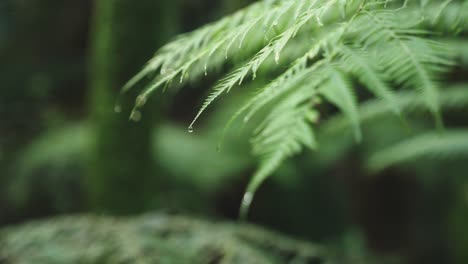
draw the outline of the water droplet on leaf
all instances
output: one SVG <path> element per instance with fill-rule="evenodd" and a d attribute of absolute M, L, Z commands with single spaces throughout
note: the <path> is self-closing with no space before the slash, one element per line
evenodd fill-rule
<path fill-rule="evenodd" d="M 253 198 L 253 196 L 251 192 L 246 192 L 243 197 L 242 201 L 242 205 L 248 207 L 251 205 Z"/>
<path fill-rule="evenodd" d="M 142 115 L 140 111 L 136 110 L 132 111 L 132 112 L 130 116 L 130 120 L 137 122 L 141 121 Z"/>
<path fill-rule="evenodd" d="M 146 104 L 147 100 L 147 97 L 143 95 L 139 95 L 136 99 L 136 106 L 138 107 L 142 107 Z"/>
<path fill-rule="evenodd" d="M 193 127 L 191 125 L 189 128 L 188 126 L 188 131 L 189 133 L 193 133 L 194 131 Z"/>
<path fill-rule="evenodd" d="M 275 55 L 275 60 L 276 64 L 278 64 L 280 59 L 280 55 L 279 52 L 276 52 Z"/>
<path fill-rule="evenodd" d="M 240 213 L 240 218 L 244 221 L 247 217 L 248 212 L 250 208 L 253 198 L 253 193 L 251 192 L 246 192 L 243 197 L 241 204 Z"/>
<path fill-rule="evenodd" d="M 316 17 L 317 23 L 321 28 L 323 25 L 324 25 L 321 20 L 321 18 L 318 14 Z"/>

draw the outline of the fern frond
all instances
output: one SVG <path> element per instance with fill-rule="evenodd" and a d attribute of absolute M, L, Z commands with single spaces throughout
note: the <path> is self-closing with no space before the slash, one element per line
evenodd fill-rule
<path fill-rule="evenodd" d="M 224 79 L 215 87 L 213 92 L 207 98 L 197 114 L 188 128 L 191 129 L 194 124 L 202 114 L 211 104 L 214 101 L 224 92 L 229 92 L 236 84 L 241 85 L 244 79 L 249 73 L 251 71 L 255 73 L 258 68 L 268 57 L 273 51 L 272 46 L 267 46 L 260 51 L 251 61 L 242 67 L 236 70 L 231 74 Z"/>
<path fill-rule="evenodd" d="M 327 83 L 323 85 L 320 89 L 321 93 L 325 96 L 326 99 L 338 107 L 349 119 L 353 125 L 355 138 L 360 141 L 362 137 L 360 128 L 360 124 L 358 108 L 358 103 L 351 84 L 347 78 L 338 70 L 330 66 L 330 77 Z"/>
<path fill-rule="evenodd" d="M 189 131 L 204 112 L 216 99 L 240 85 L 249 77 L 255 78 L 257 74 L 267 72 L 266 77 L 272 81 L 257 91 L 234 115 L 227 125 L 225 131 L 234 120 L 243 115 L 245 123 L 258 113 L 268 112 L 255 130 L 252 142 L 254 153 L 261 157 L 261 164 L 248 188 L 242 207 L 242 213 L 246 213 L 256 189 L 285 159 L 299 152 L 305 147 L 315 147 L 314 130 L 312 124 L 316 122 L 319 114 L 314 101 L 322 96 L 344 113 L 354 129 L 356 139 L 361 139 L 360 123 L 379 112 L 392 111 L 398 115 L 412 105 L 425 106 L 433 115 L 438 126 L 442 127 L 440 108 L 445 102 L 446 92 L 440 94 L 442 77 L 453 65 L 453 55 L 446 46 L 432 40 L 434 33 L 453 34 L 467 31 L 466 22 L 468 3 L 460 1 L 351 0 L 263 0 L 220 20 L 193 32 L 184 35 L 160 49 L 141 72 L 124 87 L 125 92 L 143 78 L 150 77 L 149 86 L 137 97 L 136 108 L 142 107 L 149 95 L 161 87 L 165 87 L 177 79 L 182 83 L 189 77 L 195 79 L 223 65 L 228 61 L 239 66 L 217 84 L 202 105 L 189 127 Z M 374 113 L 363 113 L 359 109 L 358 90 L 353 86 L 355 79 L 386 105 L 380 109 L 373 109 Z M 411 90 L 412 100 L 397 95 L 398 89 Z"/>
<path fill-rule="evenodd" d="M 423 46 L 431 45 L 420 39 L 413 38 L 408 41 L 400 41 L 401 49 L 397 48 L 392 56 L 388 54 L 383 54 L 383 61 L 386 61 L 386 68 L 387 70 L 396 82 L 404 87 L 407 86 L 411 88 L 420 90 L 423 94 L 422 96 L 425 100 L 427 106 L 435 118 L 438 126 L 442 127 L 442 119 L 440 115 L 439 92 L 440 88 L 438 83 L 436 81 L 440 69 L 444 69 L 436 64 L 440 62 L 438 56 L 430 54 L 433 50 L 429 49 L 424 49 Z M 396 47 L 387 47 L 391 50 Z M 396 53 L 402 50 L 404 52 Z M 433 55 L 434 60 L 431 60 Z M 432 65 L 428 63 L 433 63 Z"/>
<path fill-rule="evenodd" d="M 382 150 L 372 155 L 368 162 L 368 166 L 371 171 L 379 171 L 396 164 L 410 161 L 424 157 L 429 157 L 443 159 L 460 156 L 464 156 L 468 157 L 468 130 L 448 130 L 441 134 L 433 132 L 417 136 L 413 138 L 399 143 L 391 147 Z"/>
<path fill-rule="evenodd" d="M 331 0 L 320 5 L 317 5 L 318 1 L 313 1 L 311 5 L 295 19 L 292 25 L 276 37 L 266 46 L 255 55 L 251 61 L 235 71 L 227 77 L 216 86 L 213 93 L 208 97 L 195 117 L 189 127 L 190 130 L 194 124 L 210 104 L 219 97 L 222 93 L 230 91 L 238 82 L 239 86 L 251 71 L 254 79 L 255 78 L 257 71 L 264 61 L 272 54 L 276 63 L 279 63 L 281 53 L 289 41 L 300 31 L 302 27 L 312 19 L 316 18 L 318 24 L 322 26 L 321 17 L 334 5 L 341 2 L 337 0 Z M 305 58 L 299 59 L 302 61 L 306 60 L 313 54 L 306 54 Z M 286 12 L 294 5 L 290 3 L 284 12 Z M 316 48 L 313 48 L 311 52 L 315 52 Z"/>
<path fill-rule="evenodd" d="M 239 39 L 239 35 L 246 36 L 256 23 L 259 23 L 259 13 L 261 18 L 265 18 L 277 12 L 283 8 L 283 4 L 274 7 L 274 3 L 270 1 L 254 4 L 230 16 L 226 17 L 215 23 L 208 25 L 190 33 L 181 36 L 174 41 L 161 48 L 136 78 L 132 79 L 123 89 L 124 92 L 131 88 L 134 84 L 145 76 L 156 73 L 158 69 L 161 76 L 167 75 L 167 78 L 154 79 L 151 86 L 147 90 L 148 94 L 162 85 L 172 80 L 180 74 L 187 71 L 195 62 L 198 62 L 204 58 L 209 58 L 218 51 Z M 256 34 L 253 36 L 259 36 L 252 42 L 263 43 L 263 38 Z M 270 10 L 267 12 L 262 12 L 262 10 Z"/>
<path fill-rule="evenodd" d="M 467 67 L 468 65 L 468 40 L 464 39 L 440 39 L 439 41 L 440 43 L 444 43 L 447 47 L 447 48 L 453 52 L 456 59 L 460 66 Z"/>
<path fill-rule="evenodd" d="M 423 16 L 427 18 L 425 21 L 427 26 L 436 28 L 439 31 L 446 33 L 451 33 L 458 34 L 464 32 L 468 32 L 468 1 L 458 1 L 454 0 L 450 1 L 446 0 L 444 1 L 432 1 L 426 8 L 422 9 L 423 13 Z"/>
<path fill-rule="evenodd" d="M 342 67 L 348 72 L 353 74 L 357 78 L 371 91 L 379 98 L 382 98 L 392 109 L 394 113 L 400 116 L 401 114 L 401 110 L 399 106 L 392 87 L 389 82 L 390 78 L 386 72 L 380 70 L 376 62 L 376 58 L 372 56 L 365 50 L 361 48 L 355 48 L 344 45 L 338 49 L 342 56 Z"/>
<path fill-rule="evenodd" d="M 258 93 L 254 96 L 237 111 L 226 124 L 221 141 L 222 142 L 225 135 L 235 120 L 241 115 L 245 114 L 243 121 L 246 123 L 251 120 L 254 115 L 261 109 L 266 107 L 270 103 L 299 87 L 304 88 L 304 80 L 308 81 L 307 86 L 309 91 L 313 91 L 321 82 L 325 80 L 326 76 L 320 70 L 324 64 L 325 60 L 316 63 L 311 67 L 307 68 L 306 66 L 308 59 L 314 58 L 318 51 L 318 47 L 313 49 L 312 49 L 304 56 L 296 60 L 293 66 L 269 84 L 261 88 Z M 270 119 L 265 119 L 264 123 Z M 261 124 L 257 130 L 261 129 Z M 303 93 L 307 96 L 309 93 Z"/>
<path fill-rule="evenodd" d="M 310 105 L 302 105 L 303 98 L 292 96 L 286 100 L 271 113 L 275 113 L 268 117 L 269 122 L 263 122 L 264 125 L 251 142 L 254 146 L 254 153 L 260 157 L 261 161 L 258 169 L 250 181 L 242 201 L 240 212 L 242 218 L 245 218 L 252 201 L 255 193 L 258 188 L 281 164 L 286 159 L 300 152 L 306 146 L 312 149 L 317 146 L 313 131 L 310 125 L 318 114 L 315 110 L 311 109 Z M 295 101 L 295 107 L 291 107 L 291 103 Z"/>
<path fill-rule="evenodd" d="M 439 101 L 442 109 L 447 110 L 459 110 L 464 108 L 468 108 L 468 85 L 456 85 L 448 87 L 440 94 Z M 373 120 L 376 120 L 389 115 L 393 112 L 393 108 L 387 102 L 377 99 L 360 104 L 359 111 L 360 121 L 364 124 Z M 402 91 L 394 94 L 399 108 L 405 113 L 408 113 L 425 110 L 425 100 L 418 92 L 410 91 Z M 341 115 L 337 115 L 326 121 L 322 129 L 325 134 L 335 134 L 344 131 L 352 125 L 347 117 Z"/>
<path fill-rule="evenodd" d="M 248 111 L 245 117 L 246 121 L 250 120 L 259 110 L 275 99 L 287 92 L 299 82 L 305 80 L 309 81 L 309 82 L 313 88 L 314 83 L 323 81 L 327 78 L 324 73 L 318 74 L 318 72 L 322 66 L 328 62 L 328 60 L 320 60 L 316 62 L 311 66 L 307 67 L 308 62 L 316 58 L 324 47 L 337 43 L 336 37 L 341 35 L 345 27 L 341 26 L 327 33 L 323 37 L 319 38 L 319 41 L 312 46 L 312 48 L 301 57 L 296 60 L 287 70 L 268 85 L 262 88 L 257 95 L 252 98 L 235 116 L 241 115 L 244 111 Z"/>
<path fill-rule="evenodd" d="M 360 23 L 362 29 L 359 33 L 358 40 L 368 47 L 375 47 L 386 52 L 378 52 L 378 62 L 397 84 L 405 88 L 417 89 L 421 91 L 426 101 L 427 106 L 434 116 L 438 125 L 442 127 L 442 121 L 440 115 L 440 109 L 438 100 L 439 96 L 438 92 L 439 86 L 436 82 L 441 71 L 446 67 L 451 65 L 451 61 L 445 58 L 450 56 L 450 52 L 442 50 L 438 44 L 428 39 L 417 36 L 424 32 L 411 29 L 415 26 L 415 21 L 404 22 L 392 13 L 394 12 L 383 11 L 379 12 L 366 12 Z"/>

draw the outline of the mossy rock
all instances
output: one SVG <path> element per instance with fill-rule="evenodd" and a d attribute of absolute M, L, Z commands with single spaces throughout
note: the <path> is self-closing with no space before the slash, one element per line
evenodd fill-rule
<path fill-rule="evenodd" d="M 273 264 L 277 263 L 306 264 L 326 263 L 325 251 L 321 248 L 306 242 L 294 240 L 252 225 L 232 223 L 217 223 L 185 217 L 153 214 L 130 218 L 116 218 L 100 216 L 72 216 L 43 221 L 34 222 L 15 227 L 7 228 L 0 232 L 0 264 L 15 264 L 32 263 L 36 264 L 89 263 L 117 263 L 206 264 Z"/>

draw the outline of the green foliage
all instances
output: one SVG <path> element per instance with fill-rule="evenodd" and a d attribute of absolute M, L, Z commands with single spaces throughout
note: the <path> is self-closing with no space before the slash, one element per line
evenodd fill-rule
<path fill-rule="evenodd" d="M 320 116 L 328 114 L 319 107 L 323 99 L 338 108 L 352 123 L 355 137 L 359 141 L 361 137 L 359 106 L 359 95 L 368 92 L 385 103 L 385 108 L 401 116 L 404 109 L 401 104 L 404 100 L 396 96 L 395 91 L 399 89 L 416 91 L 424 106 L 434 117 L 437 127 L 442 128 L 441 107 L 441 89 L 445 73 L 453 67 L 455 52 L 451 52 L 447 45 L 433 40 L 434 34 L 453 36 L 461 32 L 466 32 L 467 3 L 463 1 L 445 1 L 431 0 L 423 1 L 335 0 L 265 0 L 256 3 L 216 22 L 181 36 L 158 51 L 142 71 L 125 86 L 123 92 L 127 91 L 146 76 L 150 78 L 149 84 L 136 99 L 135 114 L 143 107 L 149 95 L 158 89 L 167 87 L 174 81 L 196 80 L 225 65 L 235 65 L 235 70 L 217 83 L 188 128 L 191 133 L 195 123 L 210 105 L 223 94 L 242 84 L 249 77 L 255 79 L 258 72 L 273 80 L 259 89 L 239 110 L 228 124 L 228 130 L 234 119 L 244 115 L 244 123 L 249 122 L 255 114 L 262 115 L 262 120 L 254 131 L 252 142 L 254 153 L 261 158 L 260 165 L 247 189 L 241 211 L 245 214 L 259 185 L 278 168 L 283 161 L 307 148 L 313 149 L 317 147 L 314 135 Z M 289 47 L 295 47 L 303 53 L 286 52 Z"/>
<path fill-rule="evenodd" d="M 5 263 L 58 263 L 163 263 L 172 264 L 197 263 L 201 264 L 210 263 L 224 263 L 228 264 L 243 263 L 273 264 L 278 263 L 323 263 L 332 259 L 323 248 L 306 242 L 294 240 L 284 236 L 250 225 L 241 225 L 233 223 L 216 223 L 187 217 L 148 214 L 140 217 L 130 218 L 118 218 L 87 216 L 78 216 L 61 218 L 38 222 L 34 222 L 13 228 L 1 230 L 0 235 L 0 262 Z"/>
<path fill-rule="evenodd" d="M 233 135 L 226 135 L 226 145 L 221 153 L 215 150 L 217 142 L 211 139 L 218 136 L 222 128 L 221 124 L 230 116 L 232 111 L 243 98 L 232 97 L 229 101 L 224 104 L 221 110 L 210 116 L 205 129 L 197 131 L 196 135 L 187 133 L 185 128 L 171 124 L 162 124 L 151 130 L 151 154 L 149 158 L 153 160 L 171 181 L 171 186 L 166 188 L 159 195 L 164 196 L 165 203 L 163 209 L 171 209 L 174 204 L 171 199 L 176 199 L 182 188 L 188 194 L 192 188 L 200 200 L 205 196 L 210 196 L 232 183 L 238 175 L 252 166 L 252 162 L 248 155 L 248 143 L 245 136 Z M 20 151 L 20 158 L 11 167 L 12 172 L 15 176 L 5 186 L 8 196 L 16 206 L 24 206 L 41 198 L 60 212 L 68 212 L 71 208 L 76 207 L 77 191 L 83 192 L 83 172 L 93 150 L 92 145 L 95 139 L 96 127 L 87 122 L 80 122 L 48 127 L 47 131 L 32 140 L 30 144 Z M 72 183 L 77 185 L 76 191 L 69 191 Z M 210 202 L 206 200 L 207 208 Z"/>
<path fill-rule="evenodd" d="M 406 162 L 426 156 L 437 158 L 447 158 L 461 156 L 468 157 L 468 131 L 464 130 L 457 131 L 452 130 L 441 133 L 431 133 L 423 134 L 399 143 L 376 153 L 369 159 L 369 168 L 374 171 L 383 169 L 401 162 Z"/>
<path fill-rule="evenodd" d="M 12 167 L 12 171 L 16 176 L 7 184 L 7 188 L 10 199 L 18 206 L 23 206 L 28 202 L 37 198 L 38 189 L 42 191 L 44 196 L 48 197 L 53 207 L 62 211 L 67 211 L 74 206 L 73 200 L 76 200 L 75 193 L 70 190 L 71 185 L 80 185 L 82 180 L 78 175 L 82 175 L 83 165 L 88 161 L 94 132 L 91 126 L 87 123 L 82 122 L 80 123 L 70 124 L 66 125 L 61 128 L 52 128 L 47 132 L 35 139 L 31 144 L 21 151 L 21 157 Z"/>
<path fill-rule="evenodd" d="M 359 111 L 360 121 L 366 136 L 364 142 L 359 148 L 363 155 L 363 166 L 371 170 L 367 171 L 374 174 L 392 166 L 396 166 L 404 163 L 426 158 L 441 160 L 467 157 L 464 151 L 456 151 L 464 146 L 468 135 L 462 131 L 465 129 L 448 127 L 442 131 L 434 132 L 427 123 L 425 102 L 418 92 L 412 91 L 399 91 L 394 94 L 398 108 L 402 110 L 408 118 L 403 124 L 401 118 L 395 118 L 393 108 L 384 101 L 377 99 L 369 100 L 360 104 Z M 329 166 L 344 156 L 352 148 L 352 139 L 342 135 L 352 124 L 344 115 L 336 115 L 326 120 L 322 127 L 318 138 L 322 147 L 318 155 L 323 166 Z M 444 92 L 440 94 L 439 99 L 440 106 L 444 114 L 461 115 L 466 115 L 468 108 L 468 86 L 464 84 L 447 86 Z"/>
<path fill-rule="evenodd" d="M 82 160 L 88 153 L 90 146 L 92 135 L 90 127 L 88 124 L 78 123 L 76 124 L 68 125 L 61 129 L 51 129 L 51 132 L 42 135 L 23 151 L 22 156 L 17 165 L 17 173 L 19 177 L 23 177 L 35 171 L 39 170 L 43 166 L 47 166 L 50 161 L 54 161 L 56 166 L 62 166 L 70 163 L 74 160 Z"/>

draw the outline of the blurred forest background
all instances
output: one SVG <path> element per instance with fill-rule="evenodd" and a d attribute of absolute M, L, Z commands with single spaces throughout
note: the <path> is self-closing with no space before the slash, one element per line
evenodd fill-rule
<path fill-rule="evenodd" d="M 228 136 L 221 152 L 215 149 L 225 123 L 244 95 L 240 92 L 210 114 L 194 133 L 187 133 L 187 126 L 208 90 L 216 80 L 216 75 L 196 83 L 176 94 L 169 92 L 154 96 L 140 116 L 128 117 L 136 94 L 120 97 L 119 90 L 144 64 L 159 47 L 179 33 L 190 31 L 248 4 L 250 0 L 88 0 L 72 1 L 50 0 L 0 0 L 0 226 L 4 227 L 59 215 L 90 213 L 124 216 L 154 211 L 226 220 L 236 220 L 242 195 L 256 164 L 250 153 L 247 133 L 234 133 Z M 419 160 L 403 166 L 394 166 L 371 176 L 365 169 L 365 160 L 379 147 L 401 141 L 412 134 L 394 118 L 382 117 L 365 125 L 366 140 L 357 146 L 350 137 L 323 134 L 320 153 L 306 153 L 288 162 L 261 188 L 251 209 L 249 221 L 292 236 L 318 243 L 343 247 L 357 255 L 369 251 L 387 256 L 400 255 L 411 263 L 468 263 L 468 160 L 466 156 L 447 160 Z M 446 111 L 445 118 L 450 127 L 468 128 L 467 105 Z M 467 90 L 468 53 L 458 54 L 461 65 L 453 74 L 453 82 Z M 415 114 L 415 132 L 427 131 L 430 122 Z"/>

